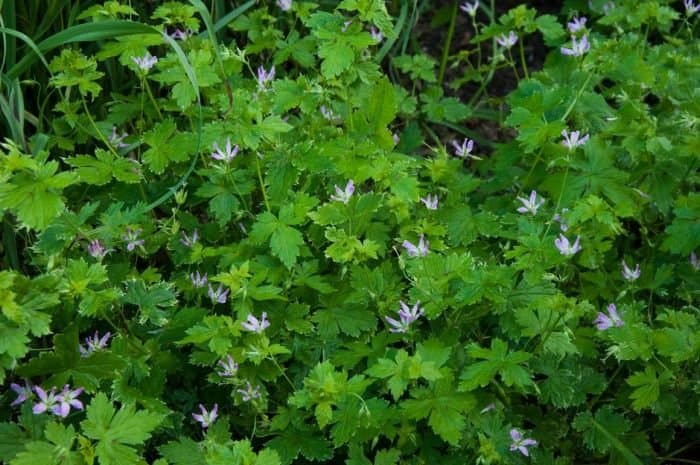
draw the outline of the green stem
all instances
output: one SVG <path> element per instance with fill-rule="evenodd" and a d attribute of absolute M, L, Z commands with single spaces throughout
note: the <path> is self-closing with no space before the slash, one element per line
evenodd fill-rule
<path fill-rule="evenodd" d="M 267 211 L 271 213 L 271 209 L 269 204 L 263 179 L 260 164 L 259 158 L 256 153 L 255 157 L 258 179 L 260 184 L 264 202 Z"/>
<path fill-rule="evenodd" d="M 157 113 L 160 120 L 164 119 L 163 118 L 162 113 L 161 113 L 158 105 L 153 95 L 149 84 L 144 76 L 143 78 L 142 76 L 142 84 L 145 88 L 148 96 L 154 107 Z"/>
<path fill-rule="evenodd" d="M 115 151 L 111 144 L 97 126 L 87 106 L 85 99 L 83 95 L 81 95 L 81 100 L 84 111 L 90 122 L 93 129 L 97 135 L 97 136 L 114 156 L 118 158 L 121 158 L 119 154 Z"/>
<path fill-rule="evenodd" d="M 526 79 L 529 79 L 529 76 L 527 64 L 525 58 L 523 42 L 522 40 L 519 40 L 519 48 L 521 63 L 523 70 L 524 75 Z"/>
<path fill-rule="evenodd" d="M 447 62 L 449 56 L 449 52 L 454 33 L 458 8 L 458 2 L 455 0 L 451 14 L 450 22 L 447 35 L 445 41 L 443 48 L 439 71 L 438 76 L 438 85 L 442 85 L 446 68 Z"/>
<path fill-rule="evenodd" d="M 279 364 L 273 356 L 269 357 L 269 358 L 277 368 L 280 372 L 280 373 L 287 382 L 293 391 L 297 390 L 296 389 L 293 383 Z"/>

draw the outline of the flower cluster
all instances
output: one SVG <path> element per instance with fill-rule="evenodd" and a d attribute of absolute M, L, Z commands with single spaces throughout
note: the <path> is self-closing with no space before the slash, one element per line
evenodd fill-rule
<path fill-rule="evenodd" d="M 39 398 L 39 402 L 34 405 L 32 410 L 34 414 L 40 414 L 44 412 L 49 411 L 55 415 L 65 418 L 69 414 L 71 407 L 78 410 L 83 410 L 83 403 L 77 398 L 85 389 L 81 387 L 73 390 L 66 384 L 60 393 L 56 394 L 56 387 L 53 387 L 48 393 L 38 386 L 34 386 L 33 390 Z"/>

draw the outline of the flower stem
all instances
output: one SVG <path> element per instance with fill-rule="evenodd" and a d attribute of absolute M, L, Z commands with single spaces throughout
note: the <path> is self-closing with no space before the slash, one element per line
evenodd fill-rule
<path fill-rule="evenodd" d="M 447 61 L 449 56 L 449 52 L 454 33 L 457 13 L 458 9 L 458 1 L 454 1 L 454 2 L 451 14 L 450 22 L 447 34 L 443 48 L 439 71 L 438 76 L 438 85 L 441 86 L 443 82 Z"/>
<path fill-rule="evenodd" d="M 265 205 L 268 212 L 272 212 L 269 204 L 263 179 L 260 164 L 259 158 L 256 154 L 255 160 L 256 158 L 256 163 L 257 173 Z"/>

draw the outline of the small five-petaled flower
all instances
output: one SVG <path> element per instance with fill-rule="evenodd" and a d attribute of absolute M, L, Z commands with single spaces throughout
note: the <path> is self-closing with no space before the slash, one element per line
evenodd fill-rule
<path fill-rule="evenodd" d="M 288 11 L 291 9 L 292 5 L 292 0 L 277 0 L 276 4 L 277 2 L 278 7 L 284 11 Z"/>
<path fill-rule="evenodd" d="M 144 240 L 139 238 L 139 236 L 142 230 L 139 228 L 132 229 L 131 227 L 126 227 L 125 233 L 122 237 L 123 240 L 127 241 L 127 250 L 131 252 L 138 246 L 144 245 Z"/>
<path fill-rule="evenodd" d="M 225 292 L 221 283 L 215 291 L 210 283 L 208 286 L 208 295 L 213 303 L 218 303 L 222 304 L 226 303 L 227 299 L 230 289 L 226 289 Z"/>
<path fill-rule="evenodd" d="M 401 308 L 398 312 L 400 320 L 397 320 L 388 316 L 385 317 L 386 321 L 393 327 L 389 329 L 390 332 L 401 333 L 407 332 L 411 324 L 424 314 L 424 310 L 420 306 L 420 301 L 417 301 L 413 307 L 409 307 L 405 302 L 400 301 Z"/>
<path fill-rule="evenodd" d="M 101 260 L 105 255 L 111 251 L 111 249 L 106 249 L 99 240 L 100 239 L 96 239 L 89 242 L 88 247 L 88 251 L 89 255 L 93 257 Z"/>
<path fill-rule="evenodd" d="M 181 236 L 180 242 L 186 247 L 190 248 L 194 246 L 197 242 L 199 237 L 198 235 L 198 231 L 199 230 L 195 229 L 194 230 L 191 237 L 186 234 L 185 231 L 181 231 L 182 238 Z"/>
<path fill-rule="evenodd" d="M 268 82 L 270 82 L 274 79 L 275 75 L 275 69 L 274 64 L 268 73 L 263 66 L 259 66 L 257 70 L 257 78 L 258 86 L 261 90 L 265 88 Z"/>
<path fill-rule="evenodd" d="M 573 244 L 570 243 L 567 237 L 562 234 L 560 234 L 558 238 L 555 239 L 555 245 L 562 255 L 571 256 L 579 252 L 582 248 L 580 245 L 580 236 L 578 236 Z"/>
<path fill-rule="evenodd" d="M 332 194 L 330 197 L 331 200 L 339 201 L 345 204 L 347 204 L 352 196 L 355 189 L 353 180 L 351 178 L 347 183 L 344 189 L 341 189 L 338 185 L 334 185 L 335 190 L 335 194 Z"/>
<path fill-rule="evenodd" d="M 617 311 L 615 304 L 610 304 L 607 308 L 608 315 L 601 312 L 599 312 L 595 320 L 592 322 L 596 324 L 598 330 L 604 331 L 614 326 L 619 327 L 624 325 L 623 321 L 620 317 Z"/>
<path fill-rule="evenodd" d="M 510 31 L 508 35 L 502 34 L 496 38 L 496 42 L 501 46 L 507 49 L 509 49 L 518 42 L 518 37 L 514 31 Z"/>
<path fill-rule="evenodd" d="M 438 196 L 429 194 L 424 198 L 420 198 L 421 202 L 424 204 L 427 209 L 432 210 L 437 210 L 438 206 Z"/>
<path fill-rule="evenodd" d="M 251 383 L 247 380 L 245 389 L 237 389 L 237 392 L 241 394 L 243 401 L 248 402 L 253 399 L 257 399 L 261 397 L 260 390 L 260 386 L 252 387 Z"/>
<path fill-rule="evenodd" d="M 429 242 L 425 239 L 423 234 L 421 234 L 419 240 L 419 244 L 415 245 L 407 240 L 403 240 L 402 246 L 406 249 L 407 253 L 410 257 L 423 257 L 427 255 L 428 251 Z"/>
<path fill-rule="evenodd" d="M 101 338 L 97 330 L 92 337 L 89 336 L 84 339 L 86 344 L 85 348 L 81 343 L 79 346 L 79 351 L 82 357 L 87 357 L 93 353 L 102 350 L 106 348 L 110 338 L 111 338 L 111 332 L 107 332 Z"/>
<path fill-rule="evenodd" d="M 202 276 L 199 271 L 196 271 L 196 273 L 194 272 L 190 274 L 190 279 L 195 288 L 198 288 L 203 287 L 207 284 L 208 278 L 207 279 L 207 274 L 205 272 Z"/>
<path fill-rule="evenodd" d="M 152 56 L 149 52 L 145 52 L 147 53 L 142 57 L 132 57 L 132 60 L 136 63 L 140 70 L 146 73 L 158 62 L 158 57 Z"/>
<path fill-rule="evenodd" d="M 225 149 L 222 150 L 219 146 L 217 142 L 214 142 L 213 147 L 214 151 L 211 153 L 211 157 L 216 160 L 223 161 L 226 163 L 230 163 L 237 155 L 239 150 L 239 146 L 237 144 L 232 146 L 230 139 L 231 138 L 227 138 L 225 146 Z"/>
<path fill-rule="evenodd" d="M 452 144 L 455 150 L 455 155 L 461 158 L 467 158 L 472 157 L 471 153 L 474 147 L 474 141 L 467 138 L 465 138 L 460 145 L 457 141 L 452 141 Z"/>
<path fill-rule="evenodd" d="M 217 372 L 218 375 L 222 377 L 233 377 L 237 373 L 239 366 L 235 361 L 230 354 L 227 354 L 226 359 L 219 360 L 217 364 L 223 369 Z"/>
<path fill-rule="evenodd" d="M 529 456 L 529 452 L 528 448 L 537 444 L 536 440 L 529 438 L 524 438 L 521 432 L 514 428 L 510 430 L 510 436 L 512 440 L 510 447 L 510 451 L 518 451 L 525 456 Z"/>
<path fill-rule="evenodd" d="M 637 263 L 634 270 L 630 269 L 624 260 L 622 262 L 622 274 L 624 278 L 628 281 L 634 281 L 639 278 L 641 274 L 640 265 Z"/>
<path fill-rule="evenodd" d="M 240 324 L 246 330 L 260 334 L 268 327 L 270 326 L 270 322 L 267 319 L 267 313 L 263 311 L 259 321 L 254 315 L 250 314 L 247 317 L 247 321 Z"/>
<path fill-rule="evenodd" d="M 125 132 L 122 132 L 122 134 L 118 136 L 116 126 L 112 126 L 112 132 L 108 139 L 110 143 L 116 148 L 121 148 L 129 146 L 122 141 L 129 135 Z"/>
<path fill-rule="evenodd" d="M 545 202 L 545 200 L 541 198 L 538 201 L 536 191 L 532 190 L 529 198 L 518 197 L 517 199 L 524 205 L 517 209 L 518 212 L 523 213 L 531 213 L 532 215 L 536 215 L 538 210 Z"/>
<path fill-rule="evenodd" d="M 568 30 L 572 33 L 572 34 L 584 29 L 587 21 L 587 17 L 574 17 L 571 21 L 567 23 Z"/>
<path fill-rule="evenodd" d="M 572 44 L 571 48 L 565 47 L 561 47 L 561 53 L 565 55 L 578 57 L 583 55 L 590 50 L 590 44 L 588 40 L 588 36 L 584 35 L 578 42 L 576 37 L 572 37 Z"/>
<path fill-rule="evenodd" d="M 378 43 L 382 41 L 384 37 L 380 30 L 373 26 L 371 26 L 370 29 L 370 34 L 373 39 Z"/>
<path fill-rule="evenodd" d="M 211 411 L 207 411 L 202 404 L 199 404 L 201 414 L 192 413 L 192 417 L 201 424 L 202 428 L 206 429 L 217 419 L 218 415 L 218 404 L 215 403 Z"/>
<path fill-rule="evenodd" d="M 10 383 L 10 388 L 17 394 L 17 398 L 9 406 L 14 406 L 22 404 L 25 401 L 32 395 L 32 388 L 26 380 L 24 386 L 14 383 Z"/>
<path fill-rule="evenodd" d="M 479 1 L 477 0 L 473 3 L 465 2 L 464 4 L 460 5 L 460 9 L 468 14 L 473 17 L 476 15 L 479 5 Z"/>
<path fill-rule="evenodd" d="M 697 5 L 694 4 L 694 0 L 684 0 L 684 5 L 686 12 L 687 16 L 690 16 L 699 11 L 700 11 L 700 5 L 695 6 Z"/>
<path fill-rule="evenodd" d="M 580 131 L 572 131 L 570 134 L 565 128 L 561 133 L 564 139 L 561 143 L 570 150 L 574 150 L 578 147 L 583 145 L 587 142 L 589 138 L 588 134 L 582 137 L 580 135 Z"/>

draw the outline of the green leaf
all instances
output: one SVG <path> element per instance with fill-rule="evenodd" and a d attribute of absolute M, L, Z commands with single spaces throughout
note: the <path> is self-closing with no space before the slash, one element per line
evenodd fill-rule
<path fill-rule="evenodd" d="M 372 312 L 355 308 L 351 309 L 346 308 L 334 307 L 335 308 L 324 309 L 316 311 L 310 320 L 316 323 L 320 337 L 327 340 L 332 338 L 341 332 L 352 337 L 358 337 L 363 331 L 367 331 L 376 327 L 376 318 Z"/>
<path fill-rule="evenodd" d="M 335 78 L 350 67 L 355 60 L 355 54 L 352 48 L 344 42 L 338 41 L 336 42 L 324 42 L 319 47 L 318 54 L 323 60 L 321 66 L 321 71 L 324 77 L 329 78 Z"/>
<path fill-rule="evenodd" d="M 122 298 L 123 302 L 138 306 L 141 311 L 143 320 L 148 320 L 157 325 L 162 326 L 166 324 L 170 315 L 166 309 L 177 305 L 177 295 L 173 292 L 171 283 L 165 282 L 160 282 L 147 287 L 144 281 L 140 279 L 127 282 L 127 288 Z"/>
<path fill-rule="evenodd" d="M 171 463 L 174 465 L 207 465 L 204 454 L 198 443 L 187 437 L 182 437 L 177 440 L 169 442 L 158 449 L 161 454 Z"/>
<path fill-rule="evenodd" d="M 125 404 L 117 411 L 104 393 L 98 393 L 87 408 L 85 420 L 80 423 L 85 435 L 90 438 L 98 441 L 95 451 L 103 465 L 137 464 L 144 463 L 138 457 L 134 449 L 127 446 L 140 445 L 144 443 L 163 419 L 162 415 L 150 413 L 146 410 L 137 411 L 132 404 Z"/>
<path fill-rule="evenodd" d="M 679 254 L 687 255 L 700 247 L 700 194 L 692 193 L 687 196 L 680 196 L 676 201 L 673 212 L 675 216 L 672 223 L 666 229 L 667 236 L 663 242 L 663 249 Z"/>
<path fill-rule="evenodd" d="M 664 371 L 658 379 L 656 371 L 653 366 L 647 366 L 644 371 L 638 371 L 631 376 L 627 378 L 626 382 L 631 386 L 635 387 L 634 391 L 630 394 L 630 398 L 633 399 L 632 406 L 637 411 L 650 407 L 659 399 L 661 385 L 673 377 L 670 372 Z"/>
<path fill-rule="evenodd" d="M 462 381 L 459 386 L 460 390 L 470 391 L 488 384 L 499 374 L 506 385 L 510 386 L 514 385 L 522 389 L 533 384 L 530 372 L 519 365 L 532 357 L 529 353 L 520 351 L 509 353 L 507 344 L 501 340 L 496 338 L 491 342 L 491 349 L 483 348 L 473 343 L 466 349 L 470 357 L 478 359 L 484 359 L 484 361 L 471 364 L 463 371 L 460 377 Z"/>

